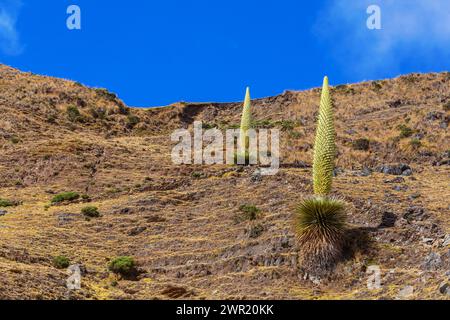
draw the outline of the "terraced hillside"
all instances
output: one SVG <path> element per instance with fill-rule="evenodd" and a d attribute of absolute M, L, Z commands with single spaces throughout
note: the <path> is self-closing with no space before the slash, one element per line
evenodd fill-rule
<path fill-rule="evenodd" d="M 288 91 L 278 96 L 252 101 L 257 127 L 281 129 L 281 169 L 276 176 L 261 176 L 257 167 L 172 165 L 170 133 L 177 128 L 192 128 L 194 120 L 202 120 L 205 127 L 231 128 L 239 123 L 242 103 L 179 103 L 161 108 L 130 108 L 107 90 L 88 88 L 75 82 L 24 73 L 3 65 L 0 69 L 0 240 L 0 299 L 401 299 L 450 299 L 450 269 L 450 150 L 448 128 L 450 113 L 450 74 L 412 74 L 394 79 L 333 87 L 336 109 L 338 156 L 334 193 L 347 201 L 350 222 L 346 257 L 329 277 L 320 279 L 304 274 L 297 255 L 298 250 L 292 227 L 293 211 L 299 200 L 312 194 L 311 175 L 312 149 L 320 92 L 317 88 L 302 92 Z M 56 267 L 53 259 L 63 255 L 82 269 L 82 289 L 69 291 L 66 286 L 67 271 Z M 135 259 L 138 268 L 132 277 L 121 277 L 108 270 L 109 261 L 119 256 L 129 256 Z M 382 279 L 381 288 L 372 290 L 367 288 L 368 272 L 375 265 L 380 267 Z M 63 192 L 76 192 L 79 196 L 71 200 L 52 203 L 52 198 Z M 97 206 L 101 216 L 88 218 L 80 212 L 86 206 Z"/>

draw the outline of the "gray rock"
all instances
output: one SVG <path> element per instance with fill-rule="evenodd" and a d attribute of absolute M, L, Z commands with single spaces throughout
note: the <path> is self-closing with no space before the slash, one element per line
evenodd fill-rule
<path fill-rule="evenodd" d="M 429 238 L 423 238 L 422 241 L 423 243 L 431 245 L 434 243 L 435 239 Z"/>
<path fill-rule="evenodd" d="M 445 246 L 449 246 L 450 244 L 450 234 L 447 234 L 444 238 L 442 245 L 445 247 Z"/>
<path fill-rule="evenodd" d="M 408 186 L 404 186 L 406 185 L 402 186 L 395 186 L 394 185 L 393 190 L 399 192 L 404 192 L 408 190 Z"/>
<path fill-rule="evenodd" d="M 262 181 L 263 177 L 262 176 L 261 171 L 262 170 L 259 169 L 255 170 L 251 176 L 250 180 L 254 183 Z"/>
<path fill-rule="evenodd" d="M 0 210 L 0 216 L 6 216 L 4 215 L 8 214 L 8 212 L 4 210 Z"/>
<path fill-rule="evenodd" d="M 407 198 L 411 201 L 417 199 L 421 197 L 421 194 L 417 193 L 411 195 Z"/>
<path fill-rule="evenodd" d="M 414 287 L 408 285 L 401 289 L 397 295 L 396 299 L 399 300 L 404 300 L 408 299 L 412 297 L 414 293 Z"/>
<path fill-rule="evenodd" d="M 426 257 L 421 267 L 425 270 L 431 271 L 440 269 L 442 266 L 442 259 L 440 254 L 432 252 Z"/>
<path fill-rule="evenodd" d="M 402 172 L 402 176 L 411 176 L 413 173 L 414 172 L 410 169 L 408 169 Z"/>
<path fill-rule="evenodd" d="M 386 174 L 393 175 L 402 176 L 400 175 L 407 176 L 412 175 L 412 171 L 411 167 L 405 164 L 391 164 L 389 165 L 384 165 L 377 168 L 378 172 Z"/>
<path fill-rule="evenodd" d="M 428 218 L 428 214 L 426 213 L 425 209 L 419 206 L 412 206 L 408 208 L 403 216 L 408 222 L 415 221 L 423 221 L 427 219 Z"/>
<path fill-rule="evenodd" d="M 439 287 L 439 290 L 441 294 L 450 296 L 450 284 L 446 281 L 445 281 L 441 283 Z"/>
<path fill-rule="evenodd" d="M 405 179 L 401 177 L 396 177 L 396 178 L 389 180 L 385 180 L 384 183 L 404 183 L 405 181 Z"/>
<path fill-rule="evenodd" d="M 361 176 L 363 176 L 364 177 L 372 175 L 372 170 L 370 168 L 366 167 L 365 167 L 361 170 L 360 175 Z"/>

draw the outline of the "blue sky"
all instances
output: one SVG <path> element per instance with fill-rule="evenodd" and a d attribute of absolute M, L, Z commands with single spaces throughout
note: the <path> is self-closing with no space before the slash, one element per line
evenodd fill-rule
<path fill-rule="evenodd" d="M 242 101 L 246 85 L 251 87 L 253 97 L 276 95 L 287 89 L 304 89 L 319 86 L 324 75 L 329 75 L 332 84 L 348 83 L 372 79 L 386 78 L 412 72 L 449 71 L 450 52 L 450 0 L 335 0 L 313 1 L 285 0 L 272 1 L 262 0 L 188 0 L 151 0 L 108 1 L 104 0 L 0 0 L 0 62 L 28 71 L 75 80 L 90 86 L 105 87 L 117 93 L 129 106 L 158 106 L 180 101 Z M 66 9 L 71 3 L 81 7 L 82 30 L 68 30 L 66 26 Z M 367 8 L 372 3 L 381 7 L 382 30 L 369 30 L 366 26 Z"/>

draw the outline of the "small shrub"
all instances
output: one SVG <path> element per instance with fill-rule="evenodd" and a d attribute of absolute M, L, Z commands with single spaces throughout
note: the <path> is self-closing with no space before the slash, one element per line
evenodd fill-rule
<path fill-rule="evenodd" d="M 99 212 L 97 207 L 93 206 L 86 206 L 81 209 L 81 213 L 85 216 L 91 218 L 95 218 L 100 217 L 100 212 Z"/>
<path fill-rule="evenodd" d="M 204 175 L 204 174 L 200 172 L 193 172 L 191 175 L 191 177 L 195 179 L 199 179 L 205 176 Z"/>
<path fill-rule="evenodd" d="M 372 87 L 374 91 L 380 91 L 382 89 L 382 85 L 381 83 L 377 81 L 373 81 L 372 83 Z"/>
<path fill-rule="evenodd" d="M 5 199 L 0 199 L 0 207 L 10 207 L 15 206 L 18 204 L 13 201 L 12 201 Z"/>
<path fill-rule="evenodd" d="M 63 256 L 57 256 L 53 258 L 53 263 L 54 267 L 58 268 L 59 269 L 64 269 L 69 267 L 70 265 L 70 261 L 67 257 Z"/>
<path fill-rule="evenodd" d="M 353 140 L 352 146 L 354 150 L 364 151 L 368 151 L 370 147 L 370 141 L 366 138 L 360 138 L 362 139 L 358 139 L 354 141 Z"/>
<path fill-rule="evenodd" d="M 52 124 L 56 123 L 57 117 L 55 114 L 48 114 L 46 118 L 46 120 L 47 122 Z"/>
<path fill-rule="evenodd" d="M 422 146 L 422 142 L 418 138 L 415 138 L 411 139 L 411 140 L 409 144 L 410 144 L 410 146 L 414 149 L 418 149 Z"/>
<path fill-rule="evenodd" d="M 17 136 L 13 136 L 9 139 L 12 144 L 17 144 L 21 142 L 21 141 Z"/>
<path fill-rule="evenodd" d="M 406 138 L 410 137 L 414 134 L 414 130 L 409 127 L 405 125 L 402 125 L 398 126 L 398 128 L 400 131 L 399 138 L 403 139 Z"/>
<path fill-rule="evenodd" d="M 54 196 L 51 201 L 52 204 L 60 203 L 66 201 L 72 201 L 76 200 L 80 198 L 80 196 L 78 193 L 74 192 L 63 192 L 65 193 L 61 193 Z"/>
<path fill-rule="evenodd" d="M 265 229 L 263 225 L 262 224 L 259 224 L 252 226 L 249 232 L 249 238 L 250 238 L 254 239 L 259 237 L 260 236 L 261 236 Z"/>
<path fill-rule="evenodd" d="M 102 108 L 97 108 L 91 107 L 89 110 L 90 113 L 93 118 L 102 120 L 105 119 L 106 115 L 106 110 Z"/>
<path fill-rule="evenodd" d="M 82 120 L 82 118 L 81 114 L 76 106 L 68 106 L 66 110 L 67 117 L 70 122 L 81 122 Z"/>
<path fill-rule="evenodd" d="M 135 270 L 135 262 L 133 258 L 131 257 L 126 256 L 122 256 L 114 259 L 110 262 L 108 268 L 111 272 L 122 275 L 128 275 L 132 274 Z"/>
<path fill-rule="evenodd" d="M 448 111 L 450 111 L 450 101 L 446 102 L 443 106 L 443 110 L 447 112 Z"/>
<path fill-rule="evenodd" d="M 110 101 L 114 101 L 118 98 L 116 94 L 114 93 L 109 92 L 107 89 L 103 88 L 98 88 L 94 89 L 97 95 L 98 96 Z"/>
<path fill-rule="evenodd" d="M 252 221 L 256 220 L 261 217 L 261 210 L 255 206 L 253 205 L 249 205 L 245 204 L 245 205 L 240 206 L 239 211 L 240 209 L 240 214 L 235 217 L 235 222 L 240 223 L 244 221 Z"/>
<path fill-rule="evenodd" d="M 132 129 L 140 122 L 140 118 L 134 115 L 130 114 L 127 117 L 127 128 Z"/>
<path fill-rule="evenodd" d="M 293 121 L 289 120 L 284 120 L 280 121 L 276 124 L 280 126 L 282 131 L 293 131 L 296 125 L 297 124 Z"/>

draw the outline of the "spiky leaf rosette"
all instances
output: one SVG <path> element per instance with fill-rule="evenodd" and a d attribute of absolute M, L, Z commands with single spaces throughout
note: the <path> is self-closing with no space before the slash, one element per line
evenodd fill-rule
<path fill-rule="evenodd" d="M 344 203 L 337 199 L 319 197 L 305 200 L 301 202 L 297 209 L 295 219 L 295 226 L 304 267 L 311 272 L 320 272 L 329 269 L 335 263 L 342 253 L 346 216 L 344 210 Z"/>
<path fill-rule="evenodd" d="M 323 196 L 327 195 L 331 192 L 334 164 L 334 160 L 336 155 L 335 134 L 333 111 L 333 106 L 329 89 L 328 79 L 326 76 L 324 79 L 320 105 L 318 124 L 316 135 L 314 150 L 313 175 L 314 191 L 316 195 Z"/>
<path fill-rule="evenodd" d="M 241 121 L 240 132 L 240 136 L 241 150 L 238 151 L 244 155 L 248 148 L 248 144 L 247 133 L 248 131 L 251 127 L 251 105 L 250 90 L 247 86 L 242 116 Z"/>

